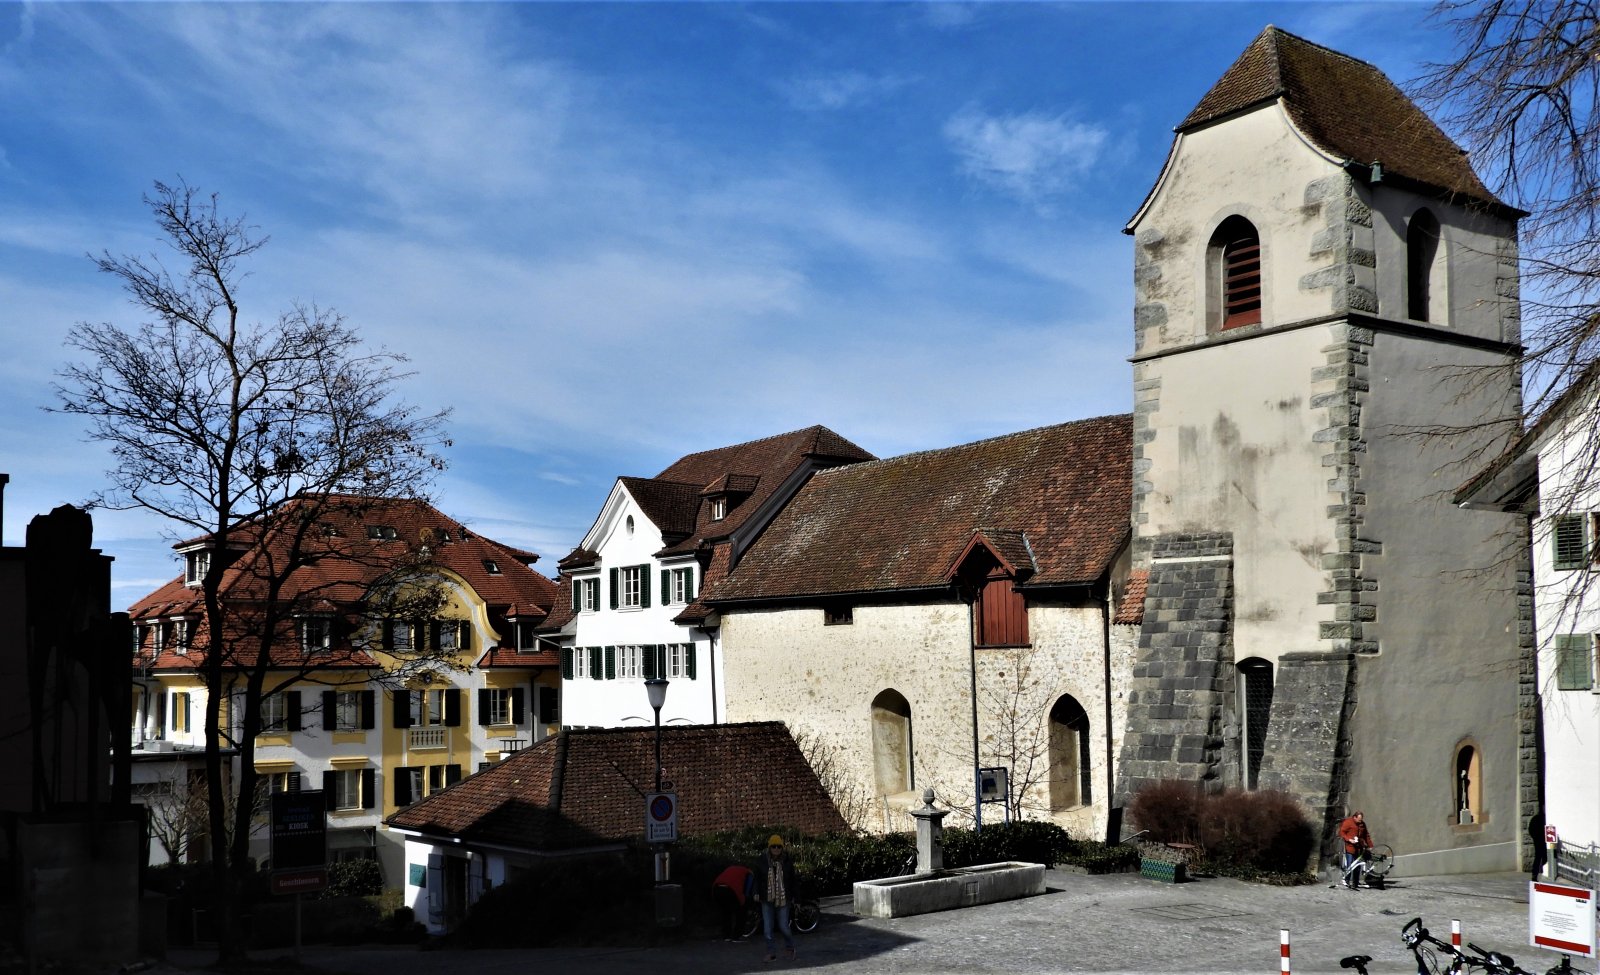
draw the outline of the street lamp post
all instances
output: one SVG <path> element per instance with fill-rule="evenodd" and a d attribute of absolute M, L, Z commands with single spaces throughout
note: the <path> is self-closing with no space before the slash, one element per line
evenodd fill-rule
<path fill-rule="evenodd" d="M 654 711 L 655 727 L 655 792 L 660 793 L 662 785 L 661 743 L 661 710 L 664 704 L 669 683 L 667 679 L 658 677 L 644 681 L 650 705 Z"/>

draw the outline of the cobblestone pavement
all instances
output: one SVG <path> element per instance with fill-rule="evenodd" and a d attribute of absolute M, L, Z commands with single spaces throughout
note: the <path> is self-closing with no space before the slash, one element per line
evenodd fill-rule
<path fill-rule="evenodd" d="M 1278 889 L 1217 878 L 1169 886 L 1128 874 L 1094 877 L 1049 871 L 1047 895 L 1017 901 L 902 919 L 857 918 L 847 898 L 825 898 L 823 922 L 814 933 L 797 936 L 798 958 L 767 964 L 759 937 L 746 942 L 692 941 L 665 947 L 472 951 L 310 947 L 301 954 L 305 966 L 350 975 L 523 975 L 534 972 L 621 973 L 628 975 L 692 975 L 802 969 L 814 972 L 889 973 L 1180 973 L 1194 975 L 1279 972 L 1279 929 L 1291 930 L 1293 972 L 1339 973 L 1339 958 L 1356 953 L 1372 955 L 1372 975 L 1416 971 L 1399 939 L 1400 927 L 1419 915 L 1436 935 L 1448 940 L 1451 918 L 1462 920 L 1465 939 L 1511 954 L 1524 968 L 1542 972 L 1560 957 L 1527 945 L 1527 875 L 1504 874 L 1398 879 L 1386 890 L 1349 891 L 1326 884 Z M 176 952 L 153 972 L 201 967 L 210 960 L 204 953 Z"/>

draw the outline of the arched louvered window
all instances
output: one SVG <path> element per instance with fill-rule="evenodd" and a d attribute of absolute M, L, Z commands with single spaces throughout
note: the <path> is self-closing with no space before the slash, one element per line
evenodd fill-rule
<path fill-rule="evenodd" d="M 1227 328 L 1260 323 L 1262 311 L 1262 255 L 1259 235 L 1254 226 L 1242 217 L 1234 216 L 1224 221 L 1213 236 L 1212 251 L 1216 255 L 1215 272 L 1219 279 L 1217 292 L 1220 300 L 1221 328 Z"/>

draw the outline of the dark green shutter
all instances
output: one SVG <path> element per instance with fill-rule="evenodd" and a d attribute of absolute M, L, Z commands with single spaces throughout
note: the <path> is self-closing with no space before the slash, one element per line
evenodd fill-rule
<path fill-rule="evenodd" d="M 692 642 L 685 645 L 685 672 L 688 679 L 696 679 L 696 645 Z"/>
<path fill-rule="evenodd" d="M 660 676 L 665 676 L 663 670 L 658 670 L 657 665 L 655 647 L 648 646 L 640 648 L 642 677 L 646 680 L 650 680 Z"/>
<path fill-rule="evenodd" d="M 561 666 L 562 678 L 565 680 L 573 680 L 574 667 L 573 656 L 576 650 L 571 647 L 563 647 L 561 651 L 561 658 L 562 662 Z"/>
<path fill-rule="evenodd" d="M 301 730 L 302 726 L 301 706 L 301 693 L 297 691 L 291 691 L 286 693 L 287 729 L 292 732 Z"/>
<path fill-rule="evenodd" d="M 337 729 L 337 696 L 335 691 L 323 691 L 321 695 L 323 716 L 323 729 L 331 731 Z"/>
<path fill-rule="evenodd" d="M 473 628 L 469 620 L 463 620 L 457 622 L 458 629 L 458 646 L 460 650 L 469 651 L 472 649 L 472 640 Z"/>
<path fill-rule="evenodd" d="M 394 707 L 392 721 L 392 727 L 399 729 L 409 728 L 411 724 L 411 692 L 398 690 L 392 693 Z"/>
<path fill-rule="evenodd" d="M 619 570 L 616 568 L 612 568 L 609 573 L 610 592 L 609 603 L 611 609 L 617 609 L 619 606 Z"/>
<path fill-rule="evenodd" d="M 559 708 L 559 694 L 556 688 L 545 686 L 537 687 L 538 693 L 539 721 L 546 724 L 558 724 L 560 719 Z"/>
<path fill-rule="evenodd" d="M 445 783 L 446 787 L 459 781 L 462 777 L 462 766 L 457 764 L 446 765 L 445 776 Z"/>
<path fill-rule="evenodd" d="M 441 645 L 441 621 L 436 619 L 428 621 L 426 628 L 427 638 L 427 649 L 432 650 L 438 650 Z"/>
<path fill-rule="evenodd" d="M 1583 566 L 1586 554 L 1585 535 L 1585 515 L 1563 515 L 1555 518 L 1552 528 L 1553 544 L 1553 568 L 1560 570 L 1578 569 Z"/>
<path fill-rule="evenodd" d="M 369 689 L 361 691 L 360 707 L 361 711 L 361 728 L 366 731 L 375 728 L 375 692 Z"/>
<path fill-rule="evenodd" d="M 395 624 L 393 620 L 386 619 L 381 622 L 382 632 L 382 648 L 387 651 L 392 651 L 394 648 L 394 628 Z"/>
<path fill-rule="evenodd" d="M 660 591 L 663 605 L 667 605 L 671 603 L 672 599 L 671 577 L 671 570 L 665 569 L 661 569 L 660 576 L 661 587 Z"/>
<path fill-rule="evenodd" d="M 598 680 L 603 678 L 604 674 L 603 664 L 604 660 L 604 648 L 597 646 L 589 648 L 590 662 L 589 677 Z"/>
<path fill-rule="evenodd" d="M 609 680 L 615 679 L 616 673 L 616 646 L 606 646 L 604 649 L 604 679 Z"/>
<path fill-rule="evenodd" d="M 660 644 L 650 648 L 650 653 L 657 659 L 657 673 L 664 677 L 668 676 L 668 646 L 664 644 Z"/>
<path fill-rule="evenodd" d="M 639 567 L 640 591 L 640 604 L 642 608 L 649 608 L 651 604 L 650 581 L 651 576 L 648 565 L 643 565 Z"/>
<path fill-rule="evenodd" d="M 335 810 L 339 808 L 337 804 L 337 786 L 336 771 L 322 771 L 322 789 L 324 793 L 324 800 L 328 809 Z"/>
<path fill-rule="evenodd" d="M 487 726 L 490 722 L 490 711 L 491 693 L 488 688 L 478 689 L 478 719 L 477 723 L 481 726 Z"/>
<path fill-rule="evenodd" d="M 361 774 L 360 784 L 361 794 L 361 806 L 365 809 L 371 809 L 375 807 L 376 790 L 375 777 L 375 769 L 368 767 L 360 770 Z"/>
<path fill-rule="evenodd" d="M 580 588 L 582 584 L 580 580 L 568 578 L 569 584 L 571 600 L 571 609 L 574 614 L 580 612 Z"/>
<path fill-rule="evenodd" d="M 1557 654 L 1557 689 L 1562 690 L 1592 690 L 1594 677 L 1591 660 L 1592 656 L 1593 638 L 1587 634 L 1561 634 L 1555 636 L 1555 646 Z"/>
<path fill-rule="evenodd" d="M 461 723 L 461 713 L 460 690 L 456 688 L 449 688 L 444 691 L 444 725 L 450 727 L 458 727 Z"/>
<path fill-rule="evenodd" d="M 695 598 L 695 570 L 691 567 L 683 569 L 685 581 L 685 602 L 693 602 Z"/>
<path fill-rule="evenodd" d="M 521 686 L 511 689 L 511 718 L 513 724 L 520 725 L 525 721 L 525 690 Z"/>
<path fill-rule="evenodd" d="M 410 783 L 411 779 L 409 767 L 397 767 L 394 771 L 393 796 L 394 802 L 397 807 L 403 807 L 411 804 Z"/>

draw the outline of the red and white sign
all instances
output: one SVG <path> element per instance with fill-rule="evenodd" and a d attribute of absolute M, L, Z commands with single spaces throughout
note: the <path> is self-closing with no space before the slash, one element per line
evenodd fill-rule
<path fill-rule="evenodd" d="M 675 793 L 663 792 L 646 795 L 646 841 L 650 843 L 669 843 L 678 841 L 677 797 Z"/>
<path fill-rule="evenodd" d="M 1544 826 L 1544 838 L 1547 845 L 1555 845 L 1558 841 L 1558 834 L 1557 829 L 1553 824 Z"/>
<path fill-rule="evenodd" d="M 275 895 L 316 892 L 326 889 L 328 876 L 326 868 L 307 868 L 309 869 L 274 871 L 270 879 L 270 891 Z"/>
<path fill-rule="evenodd" d="M 1596 957 L 1596 903 L 1594 890 L 1540 882 L 1529 882 L 1529 918 L 1530 944 L 1538 948 L 1591 958 Z"/>

